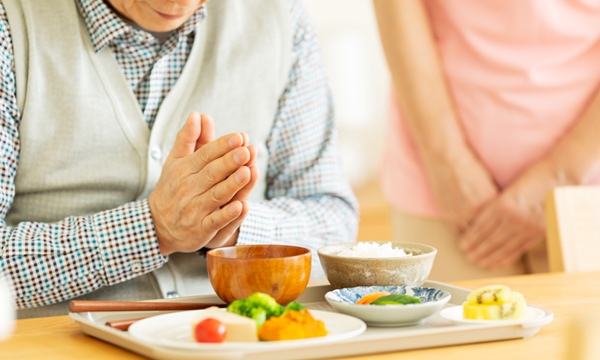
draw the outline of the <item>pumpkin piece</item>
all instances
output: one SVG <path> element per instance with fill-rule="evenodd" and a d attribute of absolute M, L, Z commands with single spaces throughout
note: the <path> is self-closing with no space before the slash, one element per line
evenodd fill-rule
<path fill-rule="evenodd" d="M 261 341 L 275 341 L 301 339 L 325 336 L 328 333 L 323 322 L 314 318 L 311 314 L 308 309 L 302 309 L 294 311 L 290 310 L 283 313 L 282 315 L 269 318 L 258 330 L 258 336 Z"/>

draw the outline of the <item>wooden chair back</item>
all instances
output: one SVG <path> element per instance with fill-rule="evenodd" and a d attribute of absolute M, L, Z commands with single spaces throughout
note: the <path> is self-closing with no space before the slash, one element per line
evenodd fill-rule
<path fill-rule="evenodd" d="M 545 205 L 547 237 L 546 235 L 550 271 L 557 272 L 572 272 L 600 270 L 600 186 L 567 186 L 556 188 L 547 195 Z"/>

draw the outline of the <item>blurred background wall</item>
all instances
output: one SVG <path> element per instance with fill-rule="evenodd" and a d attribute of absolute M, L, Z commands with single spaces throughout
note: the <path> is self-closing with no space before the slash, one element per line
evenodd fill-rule
<path fill-rule="evenodd" d="M 387 116 L 390 84 L 389 75 L 380 44 L 376 22 L 370 0 L 301 0 L 310 14 L 316 27 L 325 64 L 336 105 L 340 147 L 344 165 L 354 187 L 359 188 L 376 177 L 380 163 L 383 142 L 382 137 Z"/>

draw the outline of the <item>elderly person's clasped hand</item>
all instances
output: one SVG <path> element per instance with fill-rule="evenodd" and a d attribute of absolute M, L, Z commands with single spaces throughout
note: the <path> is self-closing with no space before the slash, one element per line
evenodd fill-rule
<path fill-rule="evenodd" d="M 214 124 L 210 117 L 193 112 L 188 117 L 184 126 L 179 132 L 155 189 L 149 197 L 149 202 L 161 251 L 165 256 L 175 252 L 192 252 L 204 247 L 216 247 L 236 244 L 238 230 L 248 210 L 246 200 L 258 177 L 258 171 L 254 164 L 256 157 L 256 148 L 248 143 L 247 135 L 243 133 L 234 133 L 223 136 L 215 140 Z"/>

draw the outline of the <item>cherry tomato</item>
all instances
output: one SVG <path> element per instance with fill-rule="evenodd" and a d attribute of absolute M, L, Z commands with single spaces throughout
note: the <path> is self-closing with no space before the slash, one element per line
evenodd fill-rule
<path fill-rule="evenodd" d="M 196 325 L 194 331 L 195 339 L 197 342 L 214 343 L 220 343 L 224 341 L 226 336 L 227 330 L 226 325 L 220 321 L 214 318 L 206 318 L 200 322 Z"/>

